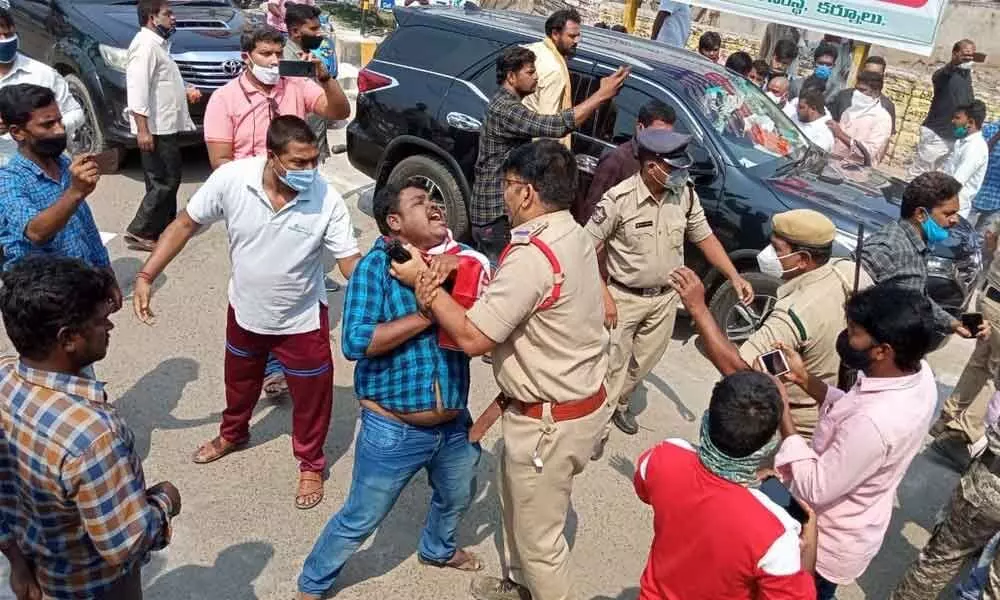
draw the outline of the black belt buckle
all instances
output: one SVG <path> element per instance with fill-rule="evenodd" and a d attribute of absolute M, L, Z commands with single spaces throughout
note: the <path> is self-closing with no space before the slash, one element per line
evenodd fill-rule
<path fill-rule="evenodd" d="M 988 299 L 999 304 L 1000 304 L 1000 290 L 995 287 L 991 285 L 987 285 L 985 294 Z"/>

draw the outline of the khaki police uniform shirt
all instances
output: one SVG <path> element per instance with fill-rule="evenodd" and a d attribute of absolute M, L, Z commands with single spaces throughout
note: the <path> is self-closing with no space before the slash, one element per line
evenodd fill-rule
<path fill-rule="evenodd" d="M 685 238 L 692 243 L 701 242 L 713 233 L 696 193 L 687 185 L 675 191 L 668 189 L 661 199 L 656 199 L 642 180 L 640 175 L 636 174 L 608 190 L 597 205 L 585 230 L 596 240 L 604 243 L 607 254 L 607 270 L 610 277 L 623 285 L 635 288 L 667 287 L 669 273 L 684 264 L 683 246 Z"/>
<path fill-rule="evenodd" d="M 760 328 L 740 348 L 741 357 L 753 367 L 761 354 L 773 350 L 774 342 L 779 341 L 799 352 L 808 371 L 830 385 L 837 385 L 840 358 L 836 350 L 836 339 L 846 327 L 844 306 L 853 288 L 855 262 L 844 259 L 833 259 L 827 264 L 787 282 L 777 289 L 778 300 Z M 798 386 L 790 385 L 787 390 L 792 404 L 812 405 L 817 403 Z M 858 288 L 863 289 L 871 285 L 871 280 L 863 268 Z"/>
<path fill-rule="evenodd" d="M 467 313 L 468 319 L 497 345 L 493 353 L 493 370 L 501 391 L 508 396 L 526 402 L 566 402 L 584 399 L 596 393 L 602 384 L 607 368 L 608 333 L 604 327 L 603 294 L 594 245 L 567 209 L 544 215 L 519 226 L 512 233 L 512 248 L 505 257 L 483 295 Z M 560 264 L 564 275 L 560 298 L 546 310 L 536 310 L 551 294 L 554 282 L 553 268 L 541 251 L 528 241 L 532 233 L 549 246 Z"/>

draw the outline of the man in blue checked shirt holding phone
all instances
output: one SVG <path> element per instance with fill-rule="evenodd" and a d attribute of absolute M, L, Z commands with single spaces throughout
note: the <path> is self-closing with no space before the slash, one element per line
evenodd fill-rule
<path fill-rule="evenodd" d="M 349 558 L 377 528 L 414 474 L 425 469 L 434 492 L 418 551 L 419 560 L 427 565 L 473 571 L 483 568 L 478 556 L 457 546 L 455 537 L 459 519 L 470 504 L 475 488 L 475 473 L 481 453 L 479 444 L 469 443 L 468 434 L 471 421 L 467 406 L 470 376 L 468 355 L 460 351 L 445 349 L 440 345 L 438 331 L 430 317 L 420 312 L 413 290 L 395 279 L 390 254 L 393 238 L 409 245 L 409 253 L 432 254 L 444 245 L 454 248 L 442 213 L 418 181 L 411 180 L 399 185 L 388 184 L 375 198 L 373 212 L 382 235 L 368 254 L 360 260 L 350 280 L 344 305 L 342 348 L 347 359 L 356 360 L 355 393 L 361 405 L 361 425 L 357 436 L 351 489 L 343 507 L 330 519 L 305 562 L 298 584 L 300 600 L 317 600 L 330 589 Z M 428 265 L 431 272 L 445 276 L 457 270 L 460 256 L 452 253 L 434 255 Z"/>
<path fill-rule="evenodd" d="M 1000 120 L 984 124 L 982 134 L 987 143 L 989 151 L 989 160 L 985 177 L 979 190 L 973 201 L 973 210 L 969 219 L 981 234 L 1000 214 Z"/>

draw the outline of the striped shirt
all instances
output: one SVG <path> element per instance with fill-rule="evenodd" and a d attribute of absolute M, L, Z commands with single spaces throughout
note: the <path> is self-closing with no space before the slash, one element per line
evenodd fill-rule
<path fill-rule="evenodd" d="M 149 551 L 165 548 L 169 540 L 171 501 L 164 493 L 147 493 L 140 458 L 133 450 L 134 435 L 107 400 L 103 383 L 71 375 L 32 369 L 10 355 L 0 358 L 0 544 L 14 541 L 36 570 L 37 579 L 46 598 L 65 599 L 99 598 L 113 583 L 146 559 Z"/>
<path fill-rule="evenodd" d="M 437 327 L 429 327 L 383 355 L 370 357 L 366 354 L 377 326 L 416 313 L 418 309 L 415 293 L 389 274 L 390 263 L 384 239 L 378 238 L 373 247 L 359 262 L 350 278 L 344 306 L 342 334 L 342 349 L 346 358 L 358 361 L 354 376 L 356 397 L 372 400 L 389 410 L 405 413 L 433 410 L 436 406 L 435 386 L 439 386 L 443 407 L 447 409 L 463 409 L 467 407 L 470 376 L 468 356 L 462 352 L 442 349 L 439 345 Z"/>
<path fill-rule="evenodd" d="M 974 208 L 984 212 L 989 212 L 1000 210 L 1000 142 L 990 148 L 988 165 L 984 179 L 973 202 Z M 1000 132 L 1000 122 L 994 122 L 983 125 L 982 134 L 989 145 L 989 140 Z"/>

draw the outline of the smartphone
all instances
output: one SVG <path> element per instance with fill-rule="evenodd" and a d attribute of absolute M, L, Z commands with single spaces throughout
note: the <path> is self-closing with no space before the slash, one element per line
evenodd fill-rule
<path fill-rule="evenodd" d="M 805 524 L 808 520 L 808 514 L 801 504 L 793 497 L 785 486 L 776 478 L 772 476 L 764 479 L 760 486 L 759 490 L 773 502 L 784 509 L 789 515 L 801 524 Z"/>
<path fill-rule="evenodd" d="M 790 370 L 788 366 L 787 361 L 781 350 L 776 350 L 765 353 L 760 356 L 760 360 L 766 371 L 773 376 L 779 376 L 788 373 Z"/>
<path fill-rule="evenodd" d="M 113 148 L 104 151 L 97 154 L 93 155 L 93 159 L 97 165 L 100 173 L 103 174 L 112 174 L 117 171 L 120 163 L 119 154 L 119 150 Z"/>
<path fill-rule="evenodd" d="M 971 335 L 975 336 L 983 323 L 983 317 L 981 313 L 963 313 L 961 316 L 961 321 L 964 327 L 969 331 Z"/>
<path fill-rule="evenodd" d="M 977 63 L 984 63 L 986 60 L 987 56 L 985 53 L 981 52 L 976 52 L 973 56 L 973 61 Z"/>
<path fill-rule="evenodd" d="M 304 77 L 308 78 L 315 77 L 316 73 L 316 64 L 310 61 L 296 60 L 279 60 L 279 75 L 285 77 Z"/>
<path fill-rule="evenodd" d="M 393 262 L 402 263 L 408 262 L 411 258 L 410 252 L 404 248 L 402 244 L 398 239 L 394 239 L 389 245 L 386 251 Z"/>

